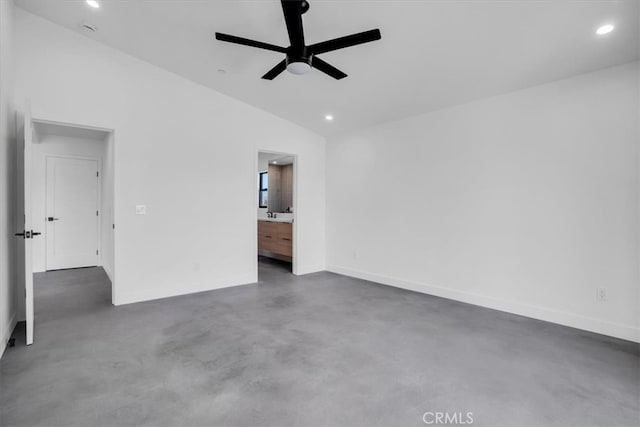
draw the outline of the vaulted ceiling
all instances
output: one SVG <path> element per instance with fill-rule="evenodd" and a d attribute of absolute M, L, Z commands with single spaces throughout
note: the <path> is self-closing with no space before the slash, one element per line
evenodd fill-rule
<path fill-rule="evenodd" d="M 102 0 L 98 9 L 91 8 L 83 1 L 51 0 L 16 0 L 19 7 L 153 64 L 284 118 L 323 135 L 328 135 L 466 102 L 640 59 L 638 2 L 634 0 L 579 1 L 575 0 L 437 0 L 367 0 L 360 1 L 310 0 L 311 8 L 303 18 L 307 44 L 375 28 L 381 28 L 382 40 L 326 54 L 322 58 L 347 73 L 349 77 L 338 81 L 318 72 L 300 76 L 284 73 L 273 81 L 261 80 L 261 76 L 283 58 L 281 54 L 215 41 L 214 32 L 219 31 L 288 47 L 287 34 L 279 0 L 226 1 L 206 0 L 122 1 Z M 605 36 L 597 36 L 594 30 L 604 23 L 614 23 L 616 30 Z M 80 27 L 83 22 L 98 28 L 97 33 L 88 33 Z M 332 123 L 325 120 L 327 113 L 334 116 Z"/>

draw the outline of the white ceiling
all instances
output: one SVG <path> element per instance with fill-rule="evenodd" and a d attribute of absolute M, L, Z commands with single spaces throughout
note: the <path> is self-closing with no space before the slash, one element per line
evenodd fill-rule
<path fill-rule="evenodd" d="M 347 73 L 350 77 L 336 81 L 316 71 L 301 77 L 285 73 L 273 81 L 261 80 L 261 76 L 284 57 L 280 54 L 216 41 L 213 35 L 217 31 L 287 46 L 287 35 L 279 0 L 130 0 L 124 1 L 102 0 L 100 9 L 92 9 L 83 0 L 16 0 L 17 6 L 86 35 L 79 25 L 87 21 L 100 29 L 90 37 L 180 75 L 277 115 L 323 135 L 329 135 L 535 85 L 640 59 L 638 0 L 380 0 L 358 1 L 310 0 L 311 8 L 303 17 L 307 44 L 375 28 L 381 28 L 383 40 L 322 55 L 323 59 Z M 595 36 L 595 29 L 604 23 L 615 23 L 616 30 L 607 36 Z M 328 112 L 336 119 L 330 124 L 323 119 Z"/>
<path fill-rule="evenodd" d="M 285 156 L 287 157 L 283 157 L 277 158 L 270 162 L 272 164 L 276 164 L 282 166 L 289 165 L 294 163 L 294 157 L 290 156 Z"/>
<path fill-rule="evenodd" d="M 261 162 L 273 164 L 274 160 L 278 165 L 284 165 L 293 164 L 294 160 L 294 156 L 284 156 L 281 154 L 275 153 L 259 152 L 258 156 L 260 164 Z"/>

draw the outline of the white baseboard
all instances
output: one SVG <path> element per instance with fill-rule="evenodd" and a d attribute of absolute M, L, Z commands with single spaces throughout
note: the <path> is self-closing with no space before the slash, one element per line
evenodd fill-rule
<path fill-rule="evenodd" d="M 0 359 L 3 355 L 7 347 L 8 342 L 17 324 L 16 313 L 14 312 L 11 317 L 7 326 L 7 328 L 2 335 L 4 335 L 1 338 L 2 340 L 0 344 Z"/>
<path fill-rule="evenodd" d="M 640 328 L 571 313 L 517 302 L 490 297 L 468 292 L 385 276 L 339 266 L 329 265 L 326 270 L 336 273 L 413 291 L 445 298 L 510 313 L 558 324 L 597 333 L 635 342 L 640 342 Z"/>
<path fill-rule="evenodd" d="M 252 275 L 233 279 L 224 280 L 214 284 L 208 282 L 197 284 L 193 284 L 186 288 L 181 288 L 178 290 L 156 289 L 146 289 L 142 291 L 131 293 L 126 293 L 118 290 L 118 298 L 113 304 L 117 306 L 171 297 L 209 291 L 219 289 L 256 283 L 257 279 Z"/>
<path fill-rule="evenodd" d="M 113 277 L 113 275 L 110 269 L 105 265 L 101 265 L 101 266 L 105 272 L 112 284 L 114 282 Z"/>
<path fill-rule="evenodd" d="M 117 306 L 147 301 L 209 291 L 219 289 L 256 283 L 258 278 L 253 275 L 247 275 L 247 276 L 218 281 L 214 284 L 207 282 L 198 284 L 194 284 L 186 288 L 182 288 L 178 290 L 154 289 L 147 289 L 138 292 L 126 293 L 118 290 L 117 297 L 113 304 Z M 308 266 L 298 267 L 298 275 L 310 274 L 316 272 L 325 271 L 325 266 Z M 113 282 L 111 272 L 103 266 L 106 273 Z"/>
<path fill-rule="evenodd" d="M 323 265 L 312 265 L 308 266 L 298 266 L 296 275 L 302 275 L 323 271 L 325 271 L 325 266 Z"/>

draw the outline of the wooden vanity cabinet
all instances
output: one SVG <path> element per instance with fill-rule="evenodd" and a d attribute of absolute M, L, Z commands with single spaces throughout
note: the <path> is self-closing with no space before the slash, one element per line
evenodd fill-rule
<path fill-rule="evenodd" d="M 287 261 L 291 261 L 292 255 L 292 224 L 283 222 L 262 221 L 258 221 L 258 251 L 260 255 L 279 259 Z"/>

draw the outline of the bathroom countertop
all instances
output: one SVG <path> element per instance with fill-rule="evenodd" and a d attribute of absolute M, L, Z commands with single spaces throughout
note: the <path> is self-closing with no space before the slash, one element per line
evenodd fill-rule
<path fill-rule="evenodd" d="M 293 218 L 276 218 L 260 217 L 259 216 L 258 221 L 277 222 L 287 223 L 291 223 L 293 222 Z"/>

